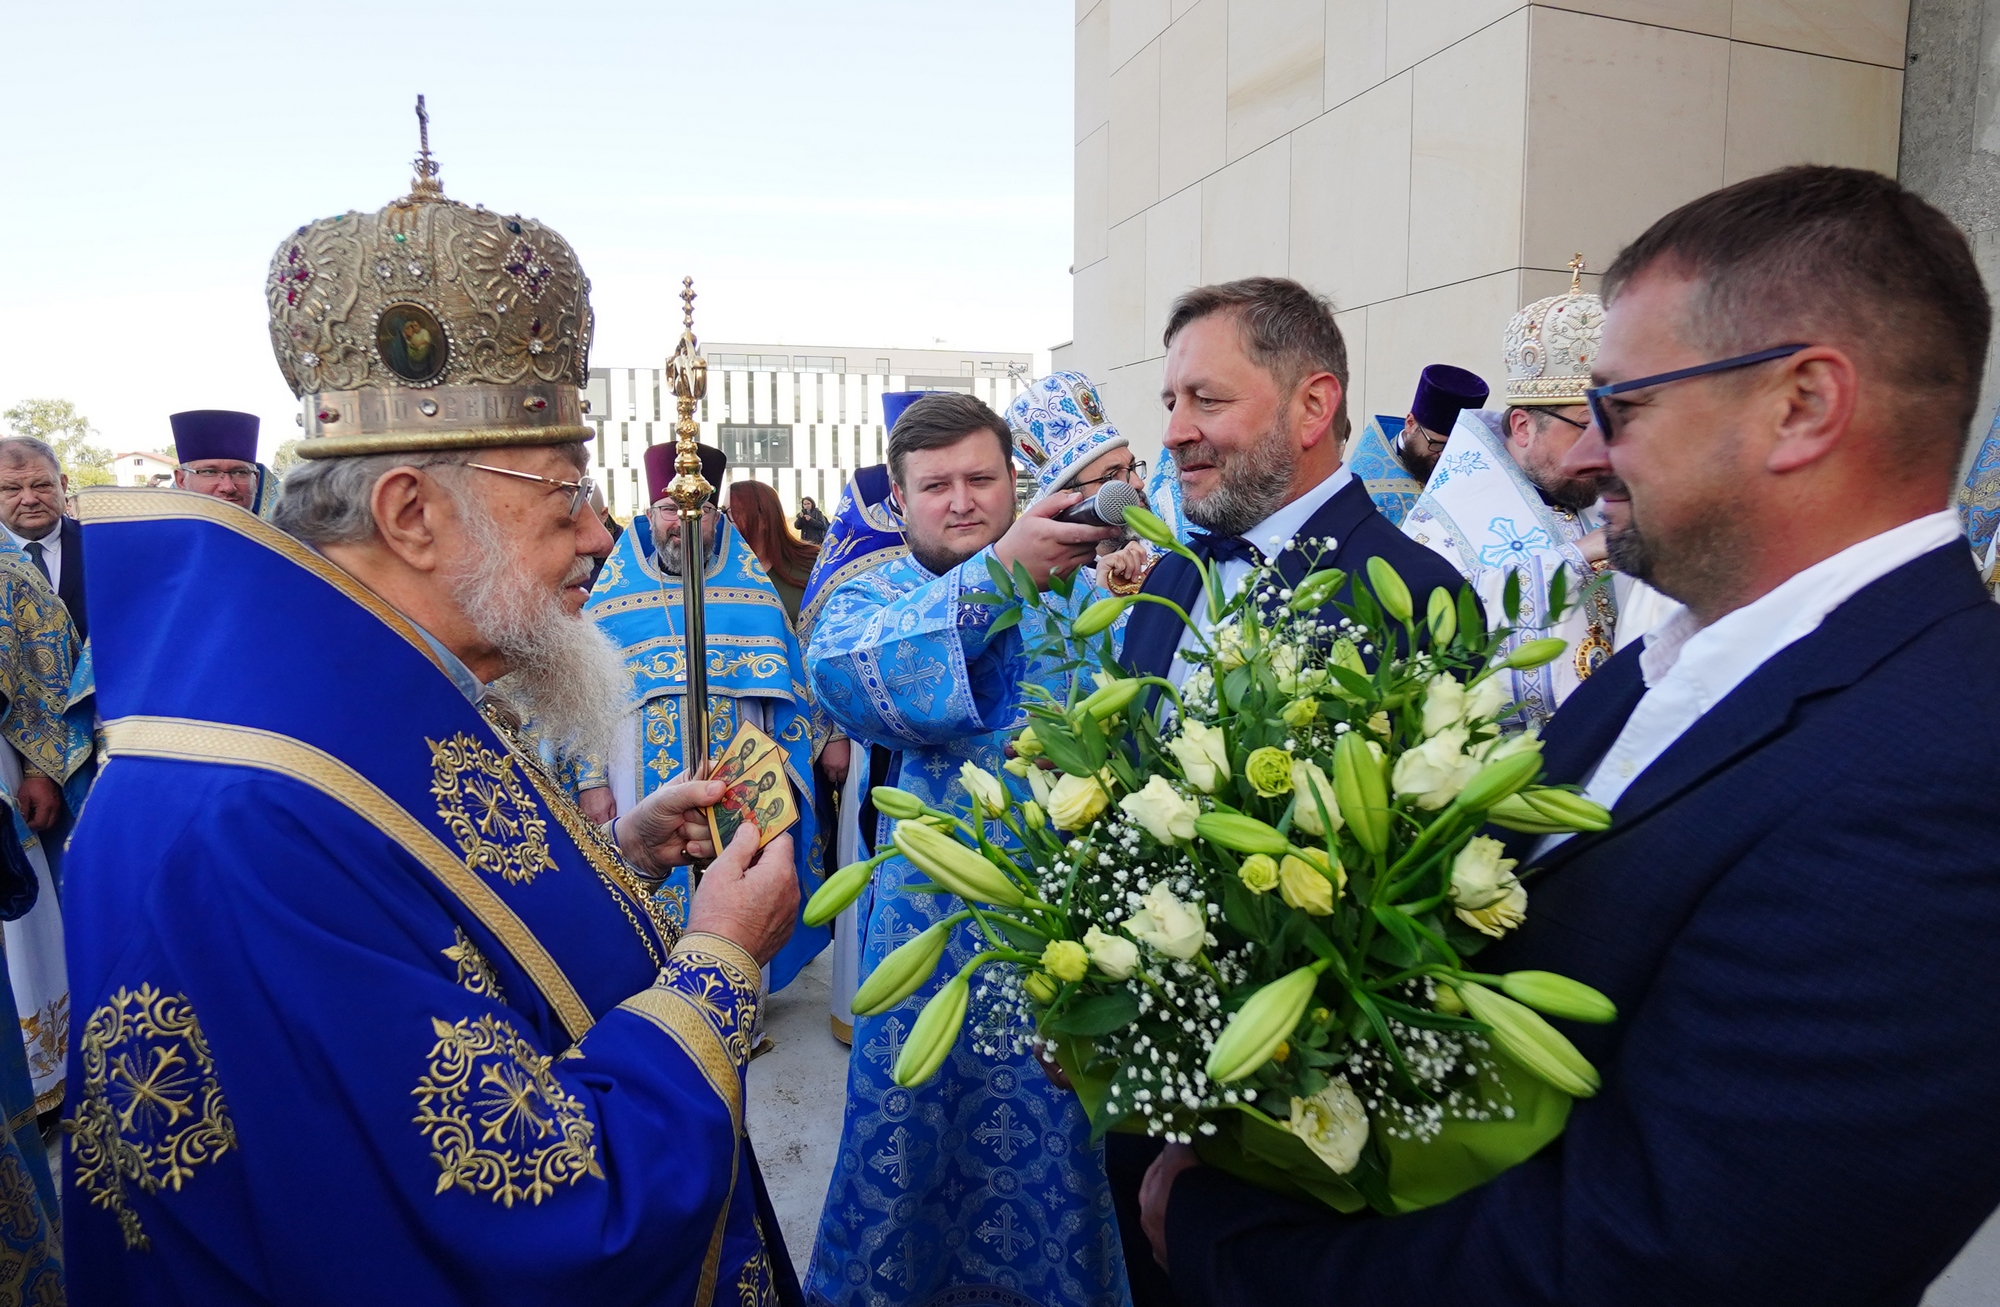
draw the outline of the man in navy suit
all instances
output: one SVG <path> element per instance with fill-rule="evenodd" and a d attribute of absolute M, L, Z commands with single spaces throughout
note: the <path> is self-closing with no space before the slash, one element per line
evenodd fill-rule
<path fill-rule="evenodd" d="M 1592 424 L 1565 464 L 1602 485 L 1613 561 L 1685 605 L 1576 692 L 1547 729 L 1547 769 L 1613 808 L 1611 830 L 1538 845 L 1526 925 L 1479 959 L 1482 970 L 1549 968 L 1597 986 L 1618 1003 L 1617 1023 L 1566 1029 L 1603 1073 L 1603 1092 L 1577 1104 L 1563 1138 L 1526 1163 L 1440 1207 L 1387 1219 L 1348 1219 L 1274 1198 L 1170 1150 L 1148 1174 L 1144 1217 L 1183 1304 L 1638 1304 L 1913 1304 L 2000 1200 L 2000 1029 L 1986 963 L 2000 938 L 2000 612 L 1982 591 L 1949 500 L 1973 414 L 1991 325 L 1987 298 L 1964 238 L 1943 216 L 1889 179 L 1853 169 L 1795 168 L 1736 184 L 1663 217 L 1610 268 Z"/>
<path fill-rule="evenodd" d="M 1349 429 L 1346 349 L 1329 303 L 1293 280 L 1254 278 L 1190 290 L 1174 304 L 1166 327 L 1163 401 L 1170 412 L 1164 439 L 1178 469 L 1183 511 L 1196 528 L 1192 549 L 1218 564 L 1219 580 L 1234 596 L 1258 561 L 1269 559 L 1292 586 L 1315 568 L 1337 567 L 1358 578 L 1372 556 L 1393 564 L 1421 606 L 1436 587 L 1455 595 L 1466 583 L 1445 560 L 1406 536 L 1378 511 L 1365 485 L 1342 460 Z M 1136 1304 L 1171 1301 L 1138 1226 L 1139 1185 L 1161 1148 L 1157 1141 L 1117 1134 L 1107 1141 L 1107 1160 Z M 1123 637 L 1124 660 L 1139 674 L 1167 676 L 1178 686 L 1189 669 L 1178 653 L 1192 638 L 1173 611 L 1159 604 L 1136 604 Z M 1143 592 L 1168 597 L 1199 620 L 1207 620 L 1200 573 L 1182 557 L 1169 553 L 1149 573 Z M 1352 580 L 1333 601 L 1351 600 Z"/>

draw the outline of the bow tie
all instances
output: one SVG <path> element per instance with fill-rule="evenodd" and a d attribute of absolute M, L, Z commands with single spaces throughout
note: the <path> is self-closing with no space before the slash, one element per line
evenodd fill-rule
<path fill-rule="evenodd" d="M 1238 536 L 1213 534 L 1203 531 L 1191 531 L 1190 548 L 1198 557 L 1217 562 L 1241 561 L 1255 566 L 1263 560 L 1263 555 L 1254 545 Z"/>

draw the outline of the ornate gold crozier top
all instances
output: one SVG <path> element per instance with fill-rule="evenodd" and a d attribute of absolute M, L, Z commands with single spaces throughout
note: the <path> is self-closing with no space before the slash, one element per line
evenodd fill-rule
<path fill-rule="evenodd" d="M 669 360 L 667 369 L 678 406 L 676 475 L 667 488 L 667 494 L 682 515 L 696 515 L 715 489 L 703 477 L 697 448 L 698 426 L 693 417 L 697 403 L 706 395 L 706 360 L 700 353 L 693 327 L 693 305 L 696 295 L 692 288 L 692 277 L 685 277 L 680 297 L 684 306 L 684 328 L 675 352 Z"/>

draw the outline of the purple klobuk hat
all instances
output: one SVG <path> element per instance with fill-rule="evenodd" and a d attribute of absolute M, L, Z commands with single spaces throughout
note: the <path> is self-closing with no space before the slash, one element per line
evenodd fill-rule
<path fill-rule="evenodd" d="M 183 464 L 200 460 L 225 459 L 251 463 L 256 461 L 259 418 L 253 414 L 223 410 L 195 410 L 172 414 L 169 419 L 174 435 L 176 459 Z"/>
<path fill-rule="evenodd" d="M 1478 408 L 1488 397 L 1489 387 L 1481 377 L 1467 370 L 1446 364 L 1434 364 L 1423 368 L 1410 413 L 1425 430 L 1449 436 L 1461 411 Z"/>
<path fill-rule="evenodd" d="M 648 491 L 648 505 L 656 504 L 665 496 L 668 487 L 676 475 L 675 465 L 678 449 L 677 443 L 669 442 L 648 447 L 644 452 L 643 459 Z M 728 460 L 722 449 L 698 443 L 697 450 L 700 458 L 702 475 L 716 493 L 721 490 Z"/>

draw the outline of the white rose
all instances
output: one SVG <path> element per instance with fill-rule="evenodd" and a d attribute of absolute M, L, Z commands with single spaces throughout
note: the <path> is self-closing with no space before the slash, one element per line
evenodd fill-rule
<path fill-rule="evenodd" d="M 1337 805 L 1331 781 L 1315 762 L 1295 759 L 1292 766 L 1292 786 L 1296 796 L 1292 822 L 1297 828 L 1312 836 L 1325 836 L 1328 831 L 1321 819 L 1320 806 L 1313 801 L 1316 794 L 1322 802 L 1334 833 L 1344 826 L 1344 819 Z"/>
<path fill-rule="evenodd" d="M 1139 960 L 1138 948 L 1132 941 L 1121 936 L 1107 934 L 1094 925 L 1086 931 L 1082 942 L 1092 963 L 1106 976 L 1115 981 L 1127 979 L 1136 971 Z"/>
<path fill-rule="evenodd" d="M 1414 797 L 1418 806 L 1427 810 L 1441 809 L 1451 802 L 1479 770 L 1481 761 L 1463 752 L 1469 734 L 1464 727 L 1453 727 L 1434 736 L 1397 758 L 1392 775 L 1392 784 L 1397 795 Z"/>
<path fill-rule="evenodd" d="M 1539 752 L 1542 746 L 1538 736 L 1539 727 L 1535 726 L 1522 733 L 1496 737 L 1490 741 L 1478 752 L 1483 763 L 1498 761 L 1525 752 Z"/>
<path fill-rule="evenodd" d="M 1462 721 L 1467 715 L 1467 697 L 1465 689 L 1457 679 L 1447 674 L 1440 674 L 1433 677 L 1428 684 L 1423 702 L 1422 719 L 1422 734 L 1427 737 L 1434 736 Z"/>
<path fill-rule="evenodd" d="M 1192 958 L 1201 951 L 1206 939 L 1207 927 L 1204 918 L 1196 911 L 1175 897 L 1165 882 L 1160 882 L 1143 897 L 1141 908 L 1129 917 L 1124 928 L 1133 938 L 1169 956 L 1184 960 Z"/>
<path fill-rule="evenodd" d="M 968 760 L 962 764 L 960 771 L 960 781 L 967 793 L 987 816 L 995 816 L 1006 810 L 1009 805 L 1005 789 L 996 777 Z"/>
<path fill-rule="evenodd" d="M 1097 777 L 1078 777 L 1065 774 L 1052 787 L 1047 807 L 1050 822 L 1059 830 L 1079 831 L 1100 814 L 1109 803 L 1109 795 L 1105 782 Z"/>
<path fill-rule="evenodd" d="M 1486 908 L 1506 897 L 1518 883 L 1513 871 L 1517 860 L 1501 857 L 1504 847 L 1501 841 L 1486 837 L 1475 837 L 1456 856 L 1453 863 L 1450 890 L 1451 899 L 1457 907 L 1474 911 Z"/>
<path fill-rule="evenodd" d="M 1343 1076 L 1334 1078 L 1324 1090 L 1308 1099 L 1291 1098 L 1291 1116 L 1286 1128 L 1305 1143 L 1335 1174 L 1347 1174 L 1356 1165 L 1369 1133 L 1369 1119 L 1361 1101 Z"/>
<path fill-rule="evenodd" d="M 1510 700 L 1510 678 L 1502 674 L 1495 674 L 1476 684 L 1465 696 L 1464 718 L 1473 721 L 1484 721 L 1496 717 Z"/>
<path fill-rule="evenodd" d="M 1528 896 L 1524 887 L 1516 881 L 1502 899 L 1480 909 L 1455 908 L 1455 915 L 1467 924 L 1489 936 L 1499 938 L 1524 922 Z"/>
<path fill-rule="evenodd" d="M 1197 789 L 1205 793 L 1214 793 L 1220 782 L 1230 778 L 1226 740 L 1223 731 L 1194 721 L 1183 722 L 1180 733 L 1167 745 L 1181 765 L 1187 780 Z"/>
<path fill-rule="evenodd" d="M 1139 823 L 1160 844 L 1169 844 L 1193 838 L 1199 809 L 1197 803 L 1180 795 L 1164 776 L 1152 775 L 1143 790 L 1124 796 L 1119 803 L 1120 808 Z"/>

